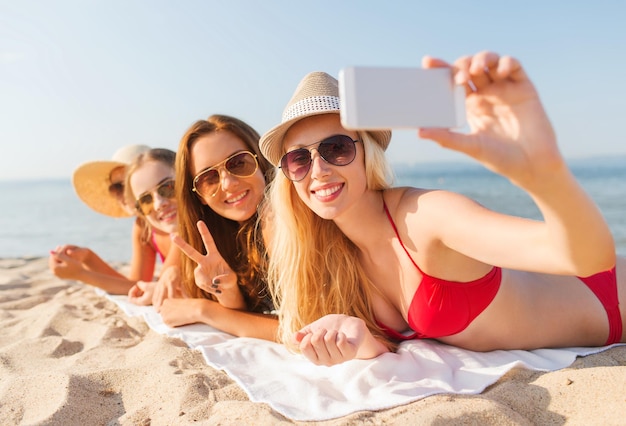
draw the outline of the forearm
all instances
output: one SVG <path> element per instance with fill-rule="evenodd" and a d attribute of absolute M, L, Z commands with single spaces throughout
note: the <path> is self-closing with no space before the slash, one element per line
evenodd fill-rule
<path fill-rule="evenodd" d="M 99 288 L 111 294 L 119 294 L 126 295 L 131 287 L 136 283 L 122 276 L 114 276 L 88 270 L 82 270 L 76 277 L 76 279 L 82 282 Z"/>
<path fill-rule="evenodd" d="M 97 273 L 111 276 L 121 278 L 126 278 L 125 276 L 111 266 L 101 258 L 93 251 L 89 250 L 88 256 L 85 260 L 84 264 L 89 270 Z"/>
<path fill-rule="evenodd" d="M 227 308 L 216 302 L 207 299 L 198 312 L 197 322 L 201 322 L 228 333 L 240 337 L 250 337 L 273 341 L 276 341 L 276 337 L 278 325 L 278 320 L 274 316 Z"/>
<path fill-rule="evenodd" d="M 615 264 L 615 249 L 612 234 L 598 207 L 575 179 L 569 170 L 564 166 L 535 184 L 528 192 L 535 202 L 540 210 L 547 226 L 545 236 L 546 244 L 537 248 L 545 247 L 563 256 L 561 260 L 564 269 L 563 273 L 570 273 L 581 276 L 587 276 L 596 272 L 610 268 Z"/>

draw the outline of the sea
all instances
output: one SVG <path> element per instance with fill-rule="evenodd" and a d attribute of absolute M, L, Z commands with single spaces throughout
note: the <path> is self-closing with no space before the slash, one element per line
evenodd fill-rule
<path fill-rule="evenodd" d="M 131 254 L 131 240 L 132 218 L 113 219 L 92 211 L 79 200 L 68 179 L 59 179 L 19 181 L 0 181 L 0 195 L 2 202 L 0 213 L 0 258 L 32 258 L 48 256 L 49 251 L 64 243 L 90 247 L 104 259 L 111 262 L 129 262 Z M 467 195 L 490 209 L 522 217 L 540 218 L 538 210 L 528 195 L 505 179 L 473 163 L 417 163 L 413 164 L 393 164 L 397 186 L 412 186 L 435 189 L 446 189 Z M 585 189 L 599 206 L 614 236 L 617 253 L 626 257 L 626 155 L 606 158 L 576 159 L 568 162 L 574 174 Z"/>

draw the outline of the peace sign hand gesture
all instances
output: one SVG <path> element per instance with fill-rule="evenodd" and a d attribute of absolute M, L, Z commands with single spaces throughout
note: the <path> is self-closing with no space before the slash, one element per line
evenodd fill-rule
<path fill-rule="evenodd" d="M 212 236 L 206 224 L 202 221 L 197 221 L 197 227 L 202 239 L 206 252 L 205 256 L 202 254 L 176 234 L 171 234 L 172 242 L 178 246 L 182 252 L 192 260 L 198 264 L 194 271 L 195 284 L 204 291 L 213 295 L 221 305 L 233 309 L 246 309 L 246 304 L 237 282 L 237 276 L 230 268 L 217 249 Z"/>

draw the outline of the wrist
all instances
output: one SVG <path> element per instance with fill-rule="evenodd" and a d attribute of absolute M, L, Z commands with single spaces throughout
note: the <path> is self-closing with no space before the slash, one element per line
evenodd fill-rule
<path fill-rule="evenodd" d="M 227 294 L 223 293 L 221 294 L 215 295 L 218 303 L 223 306 L 230 309 L 246 309 L 247 307 L 244 299 L 240 292 L 232 292 L 232 294 Z"/>
<path fill-rule="evenodd" d="M 201 298 L 196 300 L 196 309 L 193 310 L 195 318 L 194 317 L 195 322 L 201 322 L 206 324 L 211 325 L 211 310 L 212 304 L 217 302 L 207 299 Z"/>

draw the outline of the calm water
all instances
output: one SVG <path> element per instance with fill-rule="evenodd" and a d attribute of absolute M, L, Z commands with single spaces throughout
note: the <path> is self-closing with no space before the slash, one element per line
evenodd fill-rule
<path fill-rule="evenodd" d="M 3 204 L 0 215 L 0 258 L 30 256 L 47 256 L 49 250 L 60 244 L 68 243 L 89 246 L 108 261 L 128 261 L 131 255 L 130 238 L 132 219 L 112 219 L 92 211 L 81 202 L 75 194 L 68 178 L 67 180 L 0 182 L 0 194 Z M 417 164 L 413 166 L 396 166 L 397 184 L 431 188 L 444 188 L 465 194 L 491 209 L 524 217 L 538 218 L 538 211 L 527 195 L 502 178 L 472 164 Z M 610 226 L 615 238 L 619 255 L 626 255 L 626 157 L 573 161 L 569 164 L 581 183 L 600 207 Z"/>

